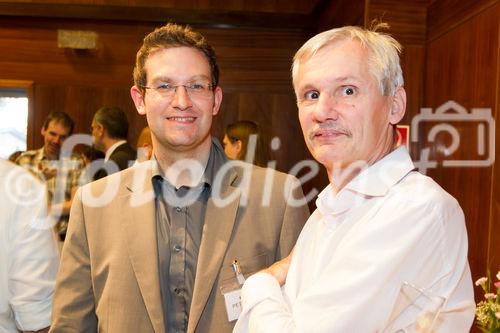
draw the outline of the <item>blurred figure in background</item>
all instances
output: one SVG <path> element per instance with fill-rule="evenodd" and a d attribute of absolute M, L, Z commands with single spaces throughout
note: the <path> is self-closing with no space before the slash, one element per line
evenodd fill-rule
<path fill-rule="evenodd" d="M 0 204 L 1 208 L 0 221 L 0 332 L 4 333 L 31 332 L 47 332 L 50 325 L 50 319 L 55 280 L 58 268 L 59 258 L 55 240 L 49 223 L 46 218 L 47 210 L 46 190 L 44 184 L 39 181 L 28 172 L 8 161 L 0 160 Z"/>
<path fill-rule="evenodd" d="M 44 139 L 44 145 L 41 149 L 27 151 L 20 154 L 16 161 L 17 164 L 27 169 L 46 184 L 46 188 L 48 193 L 48 199 L 51 206 L 51 215 L 57 222 L 55 226 L 55 232 L 59 235 L 60 241 L 64 240 L 65 235 L 69 218 L 69 210 L 71 206 L 72 194 L 78 185 L 78 179 L 84 165 L 84 161 L 73 158 L 69 152 L 62 152 L 61 148 L 65 140 L 72 134 L 75 125 L 73 120 L 66 112 L 51 112 L 45 120 L 41 130 L 41 134 Z"/>
<path fill-rule="evenodd" d="M 266 145 L 259 127 L 254 121 L 243 120 L 227 125 L 223 140 L 224 150 L 228 158 L 234 160 L 243 160 L 254 164 L 258 166 L 265 167 L 268 159 Z"/>
<path fill-rule="evenodd" d="M 95 148 L 101 151 L 105 154 L 103 168 L 97 171 L 94 176 L 94 180 L 102 178 L 112 173 L 120 171 L 129 167 L 131 161 L 135 161 L 136 157 L 136 151 L 127 142 L 128 128 L 129 124 L 125 112 L 117 107 L 101 107 L 95 114 L 92 123 L 92 134 Z"/>
<path fill-rule="evenodd" d="M 83 164 L 84 168 L 82 168 L 81 172 L 77 174 L 74 174 L 75 179 L 72 180 L 73 183 L 78 184 L 78 186 L 82 186 L 94 180 L 93 179 L 91 172 L 88 167 L 93 161 L 103 159 L 105 157 L 104 153 L 98 150 L 92 145 L 92 146 L 85 144 L 76 144 L 73 149 L 72 158 L 81 160 Z M 76 193 L 77 186 L 73 189 L 73 195 L 75 191 Z"/>
<path fill-rule="evenodd" d="M 139 136 L 137 143 L 137 162 L 142 162 L 148 160 L 152 157 L 153 151 L 152 139 L 151 134 L 150 128 L 148 126 L 144 127 Z"/>

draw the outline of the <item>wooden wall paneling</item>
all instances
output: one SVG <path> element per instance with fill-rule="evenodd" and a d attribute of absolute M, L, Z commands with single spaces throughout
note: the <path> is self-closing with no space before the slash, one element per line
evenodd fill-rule
<path fill-rule="evenodd" d="M 486 9 L 495 10 L 494 6 L 498 4 L 498 0 L 476 0 L 472 1 L 452 0 L 437 0 L 430 3 L 428 13 L 428 39 L 433 40 L 447 32 L 454 29 L 459 25 L 469 20 Z"/>
<path fill-rule="evenodd" d="M 2 1 L 3 3 L 11 5 L 22 5 L 19 3 L 30 4 L 38 4 L 47 6 L 54 5 L 82 5 L 100 7 L 128 7 L 133 8 L 138 7 L 161 8 L 173 8 L 189 10 L 198 9 L 196 10 L 230 11 L 261 12 L 274 12 L 310 14 L 315 7 L 318 0 L 307 1 L 297 0 L 277 0 L 273 1 L 265 0 L 254 0 L 250 1 L 236 0 L 227 0 L 223 1 L 211 0 L 131 0 L 126 1 L 120 0 L 30 0 L 28 1 Z"/>
<path fill-rule="evenodd" d="M 38 82 L 51 82 L 55 84 L 113 85 L 127 83 L 132 84 L 131 73 L 136 53 L 143 37 L 147 30 L 152 30 L 153 25 L 143 32 L 126 24 L 91 24 L 79 23 L 57 20 L 41 20 L 23 21 L 2 18 L 0 22 L 0 44 L 5 51 L 0 59 L 1 76 L 10 77 L 28 78 Z M 61 49 L 57 47 L 57 29 L 95 30 L 99 35 L 99 50 L 78 50 Z"/>
<path fill-rule="evenodd" d="M 364 26 L 365 17 L 368 0 L 339 0 L 335 1 L 320 1 L 315 9 L 315 13 L 318 18 L 318 31 L 325 31 L 333 28 L 347 25 Z"/>
<path fill-rule="evenodd" d="M 491 108 L 493 113 L 497 113 L 498 90 L 492 82 L 498 82 L 499 13 L 497 4 L 494 10 L 484 10 L 462 22 L 438 37 L 430 40 L 427 46 L 427 66 L 425 82 L 424 106 L 435 108 L 450 100 L 454 100 L 468 109 L 475 107 Z M 486 271 L 488 250 L 489 228 L 492 235 L 500 233 L 496 223 L 489 218 L 496 213 L 490 211 L 495 205 L 496 200 L 490 196 L 492 192 L 493 168 L 449 168 L 439 167 L 428 172 L 434 179 L 459 201 L 465 214 L 469 238 L 469 259 L 474 279 L 484 275 Z M 475 136 L 474 124 L 454 122 L 453 126 L 458 129 L 461 136 L 461 145 L 456 153 L 448 157 L 448 159 L 466 159 L 477 158 L 477 146 L 472 140 Z M 450 139 L 449 135 L 444 134 L 438 137 L 431 152 L 431 159 L 443 160 L 443 156 L 436 147 L 449 145 Z M 431 21 L 430 26 L 439 26 L 441 23 Z M 429 144 L 422 140 L 420 150 Z M 429 17 L 438 17 L 430 10 Z M 432 127 L 427 125 L 424 134 Z M 447 16 L 443 16 L 443 20 L 447 20 Z"/>
<path fill-rule="evenodd" d="M 250 9 L 234 10 L 225 6 L 226 1 L 217 2 L 226 7 L 221 10 L 210 4 L 208 10 L 199 5 L 203 2 L 190 3 L 182 1 L 184 5 L 189 4 L 185 9 L 182 5 L 169 6 L 165 7 L 158 1 L 154 4 L 149 6 L 137 5 L 121 2 L 117 4 L 97 4 L 89 1 L 78 3 L 47 1 L 43 3 L 37 2 L 25 2 L 21 4 L 15 1 L 1 1 L 0 6 L 0 15 L 19 17 L 35 17 L 73 19 L 95 19 L 100 20 L 158 22 L 164 23 L 170 21 L 208 26 L 229 26 L 233 28 L 252 27 L 283 30 L 313 29 L 314 23 L 312 15 L 290 10 L 293 6 L 282 4 L 278 7 L 272 6 L 263 6 L 263 10 L 254 11 Z M 308 4 L 314 7 L 316 1 L 307 1 Z M 272 4 L 273 2 L 267 1 L 260 4 Z"/>
<path fill-rule="evenodd" d="M 390 32 L 398 41 L 404 45 L 424 45 L 426 38 L 426 24 L 427 6 L 428 0 L 409 0 L 404 2 L 396 0 L 369 0 L 365 22 L 365 26 L 370 28 L 373 20 L 379 20 L 389 23 L 391 27 Z"/>
<path fill-rule="evenodd" d="M 492 178 L 491 182 L 492 186 L 491 192 L 489 236 L 488 257 L 487 263 L 494 276 L 500 269 L 500 155 L 498 152 L 500 149 L 500 31 L 497 35 L 497 48 L 496 83 L 496 106 L 495 110 L 496 128 L 496 137 L 495 141 L 496 145 L 496 162 L 493 167 Z M 500 15 L 498 15 L 500 11 L 500 3 L 491 9 L 497 12 L 497 21 L 500 20 Z M 499 26 L 497 30 L 500 30 L 500 23 Z"/>

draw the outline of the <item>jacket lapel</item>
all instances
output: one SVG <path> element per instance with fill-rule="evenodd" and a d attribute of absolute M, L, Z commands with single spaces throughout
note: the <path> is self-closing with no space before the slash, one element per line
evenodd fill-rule
<path fill-rule="evenodd" d="M 124 225 L 127 237 L 128 252 L 137 281 L 149 316 L 154 328 L 155 332 L 165 332 L 165 328 L 161 298 L 158 264 L 158 256 L 156 232 L 156 225 L 153 190 L 151 180 L 151 171 L 150 164 L 145 162 L 143 166 L 137 166 L 135 172 L 132 173 L 134 178 L 131 184 L 127 187 L 130 192 L 125 197 L 124 204 L 131 206 L 131 214 L 125 214 Z"/>
<path fill-rule="evenodd" d="M 195 281 L 188 323 L 188 332 L 194 332 L 207 302 L 217 276 L 220 270 L 232 232 L 239 204 L 241 194 L 239 189 L 231 185 L 237 177 L 236 172 L 230 172 L 221 190 L 221 197 L 226 198 L 230 196 L 235 198 L 229 204 L 218 208 L 211 196 L 209 199 L 207 205 L 202 238 L 198 258 Z"/>

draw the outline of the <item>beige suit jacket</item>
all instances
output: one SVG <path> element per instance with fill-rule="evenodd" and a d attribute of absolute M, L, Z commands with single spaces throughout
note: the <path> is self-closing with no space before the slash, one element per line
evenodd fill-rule
<path fill-rule="evenodd" d="M 149 161 L 136 166 L 87 185 L 77 191 L 72 208 L 68 231 L 63 250 L 54 299 L 51 332 L 166 332 L 160 293 L 154 200 Z M 289 201 L 303 199 L 303 192 L 295 178 L 273 170 L 250 166 L 251 176 L 247 178 L 243 177 L 242 169 L 231 169 L 221 178 L 220 197 L 233 200 L 221 208 L 212 195 L 208 202 L 199 254 L 191 308 L 189 313 L 188 332 L 209 332 L 218 333 L 231 332 L 235 322 L 228 322 L 222 290 L 235 282 L 235 276 L 230 264 L 236 259 L 240 262 L 243 273 L 247 276 L 267 266 L 289 254 L 309 213 L 305 200 L 298 206 Z M 247 184 L 251 190 L 245 191 Z"/>

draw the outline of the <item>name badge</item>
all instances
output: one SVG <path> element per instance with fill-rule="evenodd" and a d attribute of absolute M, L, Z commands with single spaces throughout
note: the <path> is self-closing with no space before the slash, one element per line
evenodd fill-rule
<path fill-rule="evenodd" d="M 245 279 L 241 271 L 239 263 L 237 260 L 234 260 L 231 266 L 235 274 L 235 278 L 230 280 L 230 281 L 221 287 L 221 291 L 224 297 L 226 309 L 229 323 L 230 322 L 238 319 L 242 311 L 241 296 L 241 288 L 245 281 Z"/>
<path fill-rule="evenodd" d="M 238 319 L 240 314 L 241 314 L 242 309 L 241 298 L 241 289 L 237 289 L 223 294 L 225 301 L 226 310 L 229 323 L 230 322 Z"/>

